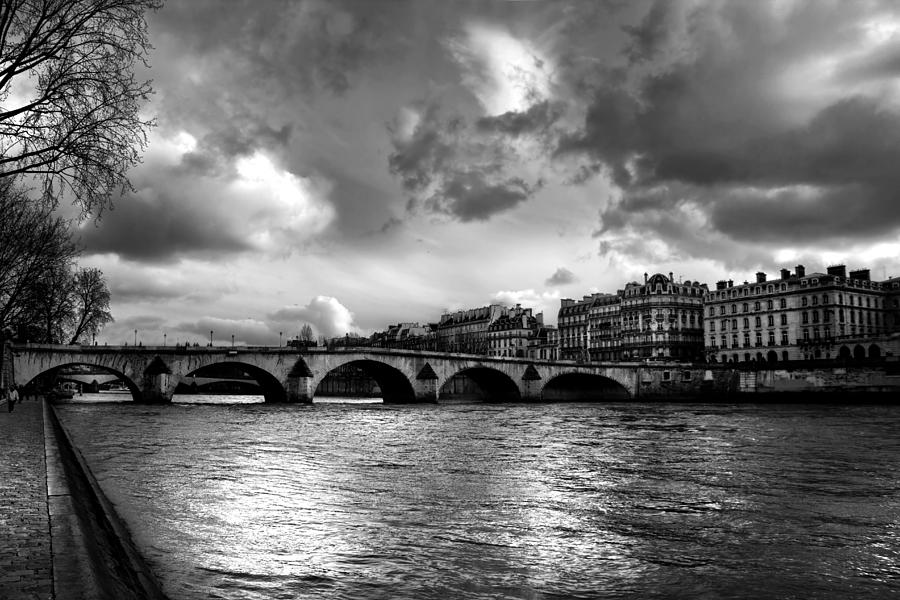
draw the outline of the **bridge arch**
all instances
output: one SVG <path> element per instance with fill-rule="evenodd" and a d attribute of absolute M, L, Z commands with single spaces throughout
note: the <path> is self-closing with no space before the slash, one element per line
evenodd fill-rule
<path fill-rule="evenodd" d="M 206 362 L 184 375 L 181 381 L 175 381 L 171 384 L 173 393 L 179 383 L 188 383 L 192 375 L 202 376 L 203 372 L 223 367 L 227 369 L 234 369 L 242 371 L 255 380 L 266 403 L 286 402 L 287 398 L 287 393 L 284 387 L 277 377 L 265 369 L 251 363 L 235 360 L 216 360 Z"/>
<path fill-rule="evenodd" d="M 396 367 L 381 361 L 370 358 L 358 358 L 355 357 L 328 365 L 327 371 L 316 375 L 313 380 L 311 388 L 313 401 L 319 387 L 328 375 L 341 367 L 350 366 L 358 368 L 375 381 L 378 384 L 384 403 L 411 403 L 416 401 L 415 391 L 408 375 Z"/>
<path fill-rule="evenodd" d="M 50 392 L 50 383 L 42 383 L 43 378 L 58 378 L 65 379 L 65 376 L 60 377 L 60 372 L 69 367 L 78 366 L 85 366 L 110 373 L 122 381 L 131 394 L 133 400 L 140 401 L 142 395 L 140 388 L 133 379 L 118 369 L 102 364 L 98 364 L 81 360 L 71 360 L 73 361 L 56 364 L 37 373 L 30 377 L 28 381 L 23 383 L 24 387 L 31 389 L 44 394 Z"/>
<path fill-rule="evenodd" d="M 589 401 L 617 401 L 630 399 L 631 395 L 626 387 L 614 378 L 602 375 L 577 372 L 565 372 L 554 376 L 545 383 L 541 391 L 541 399 L 547 401 L 572 401 L 576 402 Z"/>
<path fill-rule="evenodd" d="M 521 391 L 515 381 L 509 375 L 498 369 L 478 365 L 474 366 L 468 366 L 458 370 L 441 382 L 437 398 L 446 400 L 455 397 L 474 400 L 515 402 L 522 399 Z M 451 388 L 460 380 L 461 375 L 472 384 L 461 393 L 457 390 Z"/>

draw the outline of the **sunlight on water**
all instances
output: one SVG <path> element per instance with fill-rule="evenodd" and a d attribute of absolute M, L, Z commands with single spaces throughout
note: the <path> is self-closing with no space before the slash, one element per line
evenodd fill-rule
<path fill-rule="evenodd" d="M 878 598 L 900 593 L 895 565 L 900 563 L 900 438 L 900 418 L 890 407 L 812 407 L 606 404 L 518 405 L 479 404 L 394 406 L 381 404 L 249 405 L 178 404 L 167 406 L 69 403 L 58 410 L 171 598 L 480 598 L 752 598 L 761 597 Z"/>

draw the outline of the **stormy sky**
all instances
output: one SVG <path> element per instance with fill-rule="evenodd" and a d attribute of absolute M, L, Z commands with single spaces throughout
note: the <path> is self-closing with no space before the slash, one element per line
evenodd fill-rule
<path fill-rule="evenodd" d="M 876 278 L 900 273 L 900 5 L 892 1 L 576 1 L 534 2 L 391 0 L 228 1 L 172 0 L 149 18 L 154 49 L 147 71 L 156 92 L 145 112 L 158 120 L 142 164 L 129 174 L 137 191 L 117 200 L 114 209 L 79 227 L 87 265 L 102 268 L 112 289 L 114 322 L 99 337 L 100 342 L 131 343 L 136 328 L 143 344 L 204 341 L 212 329 L 218 342 L 276 344 L 310 323 L 319 335 L 366 334 L 400 321 L 436 321 L 443 311 L 496 303 L 531 305 L 554 324 L 560 298 L 616 289 L 650 271 L 709 283 L 805 263 L 808 272 L 836 263 L 870 269 Z"/>

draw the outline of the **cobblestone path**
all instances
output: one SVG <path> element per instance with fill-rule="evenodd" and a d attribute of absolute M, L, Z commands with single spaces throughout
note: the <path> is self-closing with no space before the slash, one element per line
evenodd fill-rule
<path fill-rule="evenodd" d="M 40 401 L 30 400 L 24 403 L 16 405 L 13 412 L 8 412 L 6 404 L 0 405 L 0 600 L 22 600 L 51 599 L 53 595 L 52 564 L 45 464 L 42 407 Z"/>

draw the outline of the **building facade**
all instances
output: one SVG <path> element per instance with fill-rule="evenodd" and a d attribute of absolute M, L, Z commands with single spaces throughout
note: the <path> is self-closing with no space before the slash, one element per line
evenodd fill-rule
<path fill-rule="evenodd" d="M 755 282 L 735 286 L 732 281 L 719 281 L 715 289 L 707 294 L 705 310 L 704 332 L 708 360 L 719 362 L 767 362 L 845 358 L 879 358 L 883 348 L 873 341 L 888 332 L 892 325 L 890 307 L 892 289 L 888 282 L 872 282 L 868 268 L 847 273 L 845 265 L 828 267 L 827 272 L 806 274 L 804 266 L 799 264 L 793 273 L 783 268 L 778 279 L 769 281 L 765 272 L 757 273 Z"/>
<path fill-rule="evenodd" d="M 541 326 L 537 331 L 533 337 L 529 339 L 527 354 L 528 358 L 535 360 L 557 361 L 559 357 L 559 332 L 556 327 L 548 326 Z"/>
<path fill-rule="evenodd" d="M 585 296 L 579 301 L 571 299 L 562 299 L 560 309 L 558 313 L 559 349 L 559 358 L 565 360 L 590 361 L 590 312 L 595 300 L 599 297 L 606 296 L 606 294 L 594 294 L 589 296 Z"/>
<path fill-rule="evenodd" d="M 588 339 L 589 343 L 588 351 L 591 361 L 610 361 L 621 360 L 622 356 L 621 316 L 622 302 L 622 292 L 615 294 L 596 295 L 590 308 L 588 317 L 589 331 Z"/>
<path fill-rule="evenodd" d="M 538 335 L 539 329 L 543 327 L 543 314 L 533 315 L 530 308 L 523 309 L 519 304 L 515 308 L 498 317 L 488 328 L 488 355 L 494 357 L 526 357 L 530 340 Z"/>
<path fill-rule="evenodd" d="M 692 361 L 704 359 L 703 303 L 708 287 L 698 282 L 675 282 L 671 277 L 658 273 L 650 277 L 645 273 L 644 283 L 631 282 L 614 294 L 592 294 L 579 301 L 562 299 L 558 319 L 560 342 L 559 354 L 561 359 L 588 361 L 642 360 L 654 358 Z"/>
<path fill-rule="evenodd" d="M 624 360 L 660 358 L 690 361 L 704 360 L 703 304 L 708 290 L 707 285 L 691 281 L 675 282 L 672 277 L 658 273 L 649 278 L 646 274 L 644 283 L 630 282 L 623 291 L 621 314 L 621 355 Z"/>

